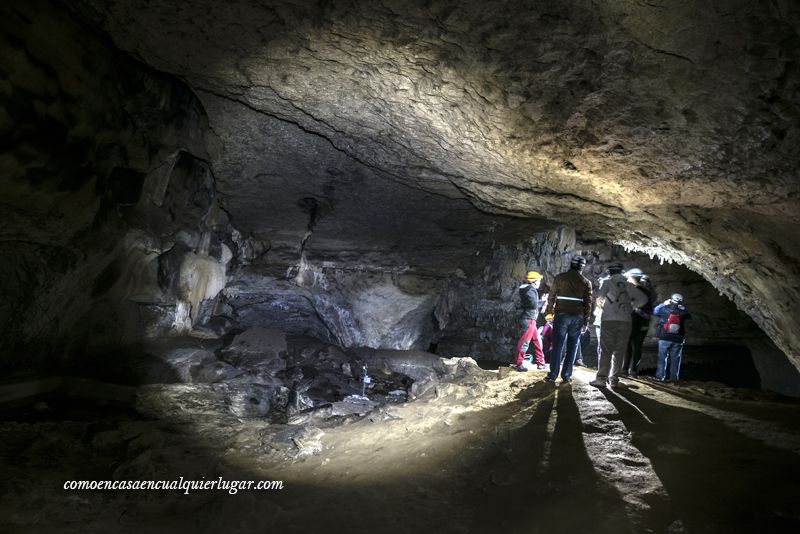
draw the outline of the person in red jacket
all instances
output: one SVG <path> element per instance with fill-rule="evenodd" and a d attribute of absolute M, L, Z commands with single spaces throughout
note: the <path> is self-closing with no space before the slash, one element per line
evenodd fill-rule
<path fill-rule="evenodd" d="M 519 292 L 522 309 L 522 313 L 520 317 L 520 325 L 523 329 L 517 345 L 513 367 L 517 370 L 523 372 L 529 370 L 523 362 L 531 341 L 533 341 L 536 367 L 540 370 L 545 368 L 544 354 L 541 347 L 536 322 L 541 305 L 538 292 L 542 277 L 538 272 L 532 271 L 527 273 L 525 282 L 519 287 Z"/>

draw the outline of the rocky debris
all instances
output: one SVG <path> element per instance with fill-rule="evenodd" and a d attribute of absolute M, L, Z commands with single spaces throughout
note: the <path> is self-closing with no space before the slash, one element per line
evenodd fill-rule
<path fill-rule="evenodd" d="M 436 372 L 433 365 L 439 360 L 439 356 L 427 352 L 411 350 L 376 349 L 368 348 L 358 348 L 351 351 L 354 357 L 366 365 L 369 373 L 381 372 L 388 375 L 392 373 L 402 374 L 415 381 L 426 381 L 436 378 Z"/>
<path fill-rule="evenodd" d="M 315 406 L 315 402 L 306 394 L 304 390 L 299 388 L 293 389 L 282 386 L 275 391 L 273 398 L 273 407 L 283 413 L 288 419 L 297 414 L 308 410 Z"/>
<path fill-rule="evenodd" d="M 265 355 L 269 358 L 282 357 L 287 353 L 287 344 L 285 335 L 282 331 L 275 329 L 260 327 L 253 327 L 236 336 L 228 347 L 226 347 L 226 351 L 237 353 L 242 356 L 259 355 Z"/>
<path fill-rule="evenodd" d="M 225 362 L 215 360 L 209 360 L 195 366 L 190 369 L 191 382 L 220 382 L 240 375 L 243 371 L 234 368 Z"/>
<path fill-rule="evenodd" d="M 285 334 L 281 330 L 259 327 L 253 327 L 233 338 L 232 342 L 221 350 L 222 358 L 232 365 L 255 375 L 272 376 L 286 368 L 286 356 L 288 352 Z"/>
<path fill-rule="evenodd" d="M 433 354 L 417 351 L 380 350 L 367 348 L 352 350 L 348 354 L 336 347 L 318 340 L 292 337 L 289 344 L 281 332 L 260 327 L 241 334 L 224 350 L 227 358 L 236 355 L 248 364 L 245 369 L 238 369 L 216 359 L 213 352 L 203 349 L 171 346 L 160 355 L 175 373 L 177 384 L 152 384 L 139 387 L 135 406 L 143 415 L 169 421 L 188 423 L 202 421 L 241 419 L 260 419 L 267 422 L 296 424 L 362 417 L 375 411 L 432 393 L 436 396 L 482 394 L 481 384 L 497 379 L 497 372 L 482 370 L 471 357 L 443 359 Z M 259 358 L 280 358 L 293 364 L 273 373 L 265 373 Z M 370 380 L 364 382 L 364 365 Z M 212 383 L 200 383 L 202 379 Z"/>
<path fill-rule="evenodd" d="M 457 381 L 486 376 L 472 360 L 451 359 L 441 363 L 436 355 L 415 351 L 357 349 L 349 354 L 337 347 L 313 338 L 293 337 L 288 343 L 285 334 L 275 329 L 253 328 L 233 338 L 230 344 L 218 350 L 226 360 L 237 363 L 239 368 L 218 359 L 211 350 L 197 347 L 198 341 L 185 337 L 184 345 L 177 339 L 148 350 L 169 373 L 163 375 L 172 379 L 140 387 L 135 406 L 146 416 L 175 421 L 188 422 L 202 418 L 258 418 L 276 422 L 322 420 L 339 417 L 362 416 L 380 406 L 402 403 L 431 389 L 440 381 Z M 364 384 L 363 365 L 367 365 L 370 381 Z"/>
<path fill-rule="evenodd" d="M 268 415 L 272 406 L 272 400 L 276 390 L 268 386 L 253 383 L 247 384 L 227 382 L 212 384 L 157 384 L 141 386 L 137 394 L 136 409 L 141 413 L 147 416 L 164 420 L 185 423 L 196 423 L 200 421 L 228 416 L 240 418 L 262 418 Z"/>
<path fill-rule="evenodd" d="M 311 426 L 288 425 L 283 429 L 279 431 L 274 435 L 270 437 L 265 443 L 292 459 L 297 459 L 316 454 L 322 450 L 323 446 L 321 440 L 325 433 L 318 428 Z"/>
<path fill-rule="evenodd" d="M 287 366 L 311 366 L 320 371 L 326 369 L 337 370 L 348 376 L 352 376 L 350 365 L 353 358 L 338 346 L 321 340 L 306 336 L 295 336 L 287 335 L 288 354 L 287 361 Z"/>
<path fill-rule="evenodd" d="M 496 378 L 496 373 L 481 368 L 473 358 L 439 358 L 433 365 L 434 370 L 439 374 L 440 380 L 458 382 L 464 384 L 470 384 L 478 382 L 482 382 Z"/>
<path fill-rule="evenodd" d="M 167 350 L 159 355 L 174 374 L 178 381 L 190 383 L 205 383 L 225 381 L 240 375 L 244 372 L 235 368 L 229 364 L 219 360 L 214 352 L 207 349 L 185 348 L 174 348 Z M 152 349 L 147 354 L 153 354 Z"/>
<path fill-rule="evenodd" d="M 342 416 L 355 415 L 364 416 L 370 412 L 379 405 L 377 402 L 373 401 L 366 397 L 362 397 L 359 395 L 352 395 L 347 397 L 343 400 L 332 404 L 332 416 Z"/>
<path fill-rule="evenodd" d="M 412 397 L 420 396 L 429 391 L 438 381 L 441 373 L 434 368 L 439 359 L 437 355 L 420 351 L 405 351 L 382 349 L 359 348 L 351 351 L 356 359 L 356 369 L 361 369 L 365 366 L 369 375 L 375 378 L 368 391 L 382 394 L 384 399 L 392 401 L 399 399 L 398 395 L 391 398 L 390 394 L 399 384 L 406 393 Z"/>

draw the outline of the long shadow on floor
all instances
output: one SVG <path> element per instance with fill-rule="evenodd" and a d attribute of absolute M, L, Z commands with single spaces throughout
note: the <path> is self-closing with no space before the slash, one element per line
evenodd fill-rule
<path fill-rule="evenodd" d="M 800 513 L 797 506 L 796 483 L 800 476 L 800 458 L 793 453 L 772 447 L 736 432 L 713 417 L 696 411 L 667 405 L 628 389 L 604 393 L 619 412 L 625 425 L 631 432 L 632 443 L 648 458 L 670 496 L 674 510 L 691 533 L 770 532 L 800 532 Z M 635 408 L 646 414 L 653 424 L 648 423 Z"/>
<path fill-rule="evenodd" d="M 483 500 L 482 510 L 495 510 L 490 514 L 482 512 L 472 530 L 477 533 L 495 531 L 529 533 L 624 533 L 633 531 L 625 515 L 625 505 L 616 489 L 598 477 L 584 445 L 580 415 L 570 388 L 561 386 L 552 396 L 541 401 L 534 411 L 528 423 L 514 435 L 513 453 L 507 460 L 506 470 L 513 470 L 515 475 L 507 485 L 484 489 L 478 498 Z M 556 417 L 552 436 L 549 436 L 548 425 L 553 409 Z M 475 468 L 487 468 L 498 461 L 496 457 L 487 459 L 487 465 Z"/>
<path fill-rule="evenodd" d="M 768 393 L 746 391 L 738 393 L 734 398 L 713 398 L 698 392 L 696 388 L 704 389 L 704 382 L 682 382 L 680 387 L 674 384 L 656 382 L 648 380 L 634 379 L 638 383 L 645 384 L 654 389 L 665 392 L 685 400 L 698 403 L 725 411 L 777 424 L 789 431 L 800 432 L 800 400 L 777 395 L 770 397 Z M 752 397 L 747 399 L 748 394 Z"/>

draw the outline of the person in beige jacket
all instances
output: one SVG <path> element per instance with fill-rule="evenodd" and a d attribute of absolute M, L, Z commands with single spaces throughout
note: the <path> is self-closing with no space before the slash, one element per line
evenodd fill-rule
<path fill-rule="evenodd" d="M 622 275 L 623 266 L 617 262 L 608 266 L 610 277 L 604 281 L 599 291 L 597 300 L 598 308 L 602 309 L 600 321 L 598 370 L 595 378 L 590 384 L 596 387 L 618 386 L 621 366 L 626 353 L 631 331 L 633 309 L 643 307 L 647 302 L 648 298 L 646 294 Z"/>

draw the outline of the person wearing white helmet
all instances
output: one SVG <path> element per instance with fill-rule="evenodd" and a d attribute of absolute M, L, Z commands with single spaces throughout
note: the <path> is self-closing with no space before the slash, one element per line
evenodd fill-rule
<path fill-rule="evenodd" d="M 648 300 L 643 306 L 635 307 L 632 313 L 631 332 L 625 357 L 622 366 L 621 375 L 637 376 L 639 363 L 641 359 L 644 341 L 650 326 L 652 312 L 657 302 L 657 295 L 647 275 L 640 269 L 633 268 L 623 273 L 627 280 L 647 295 Z"/>
<path fill-rule="evenodd" d="M 519 292 L 522 311 L 519 321 L 522 331 L 516 347 L 515 358 L 512 368 L 523 372 L 528 370 L 524 363 L 524 359 L 531 342 L 533 341 L 536 368 L 540 370 L 545 369 L 545 360 L 540 341 L 536 322 L 541 304 L 539 298 L 538 289 L 541 283 L 542 275 L 534 271 L 529 271 L 526 276 L 525 282 L 519 287 Z"/>
<path fill-rule="evenodd" d="M 657 332 L 659 340 L 656 379 L 663 382 L 666 378 L 667 367 L 669 367 L 669 380 L 675 382 L 679 380 L 682 352 L 685 341 L 685 320 L 692 318 L 684 305 L 684 297 L 678 293 L 673 293 L 670 298 L 657 306 L 653 311 L 653 316 L 660 318 L 657 327 Z"/>
<path fill-rule="evenodd" d="M 622 275 L 623 267 L 620 263 L 614 263 L 608 266 L 610 277 L 603 282 L 598 294 L 597 302 L 601 312 L 601 323 L 599 340 L 600 348 L 597 374 L 594 380 L 589 383 L 593 386 L 603 388 L 607 386 L 615 387 L 619 385 L 620 372 L 627 349 L 631 331 L 632 313 L 633 309 L 645 305 L 647 301 L 647 295 Z"/>

